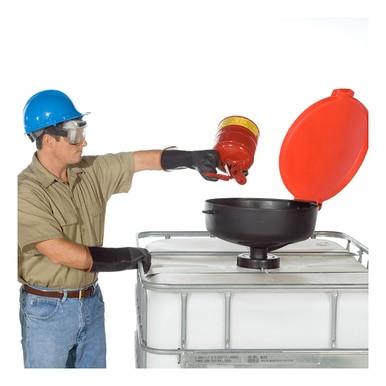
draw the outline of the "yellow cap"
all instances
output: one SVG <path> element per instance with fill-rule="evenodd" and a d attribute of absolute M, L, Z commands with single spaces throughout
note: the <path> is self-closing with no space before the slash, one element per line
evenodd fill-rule
<path fill-rule="evenodd" d="M 219 130 L 227 126 L 232 125 L 236 125 L 244 127 L 249 130 L 257 137 L 259 136 L 259 129 L 257 125 L 254 122 L 247 118 L 242 116 L 230 116 L 225 118 L 219 123 L 218 128 Z"/>

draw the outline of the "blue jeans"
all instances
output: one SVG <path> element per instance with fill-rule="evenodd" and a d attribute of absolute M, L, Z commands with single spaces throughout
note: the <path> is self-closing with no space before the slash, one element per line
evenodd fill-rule
<path fill-rule="evenodd" d="M 20 300 L 20 317 L 22 332 L 22 343 L 24 358 L 24 367 L 29 368 L 106 368 L 106 345 L 104 319 L 104 304 L 100 288 L 97 284 L 93 295 L 84 299 L 62 297 L 62 299 L 39 296 L 28 293 L 21 289 Z"/>

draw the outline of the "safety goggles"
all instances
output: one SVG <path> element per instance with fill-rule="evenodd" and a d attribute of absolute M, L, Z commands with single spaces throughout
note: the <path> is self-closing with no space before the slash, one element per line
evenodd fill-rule
<path fill-rule="evenodd" d="M 85 140 L 85 130 L 87 126 L 87 122 L 80 119 L 75 120 L 67 121 L 60 125 L 60 130 L 63 131 L 62 137 L 63 135 L 69 143 L 75 145 L 79 144 Z"/>
<path fill-rule="evenodd" d="M 55 126 L 51 126 L 45 129 L 32 133 L 28 135 L 32 142 L 33 142 L 43 134 L 47 134 L 64 137 L 68 143 L 75 145 L 79 144 L 85 140 L 85 130 L 87 126 L 87 122 L 80 119 L 76 119 L 61 123 Z"/>

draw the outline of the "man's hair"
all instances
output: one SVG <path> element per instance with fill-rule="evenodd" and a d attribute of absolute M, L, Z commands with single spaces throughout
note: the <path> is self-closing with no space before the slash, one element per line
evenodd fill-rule
<path fill-rule="evenodd" d="M 42 134 L 37 138 L 35 142 L 36 142 L 36 146 L 37 150 L 41 150 L 42 148 L 42 139 L 44 135 L 44 133 Z"/>

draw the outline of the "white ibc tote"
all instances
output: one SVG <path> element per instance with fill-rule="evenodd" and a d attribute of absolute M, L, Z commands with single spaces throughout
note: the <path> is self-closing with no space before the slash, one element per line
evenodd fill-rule
<path fill-rule="evenodd" d="M 284 247 L 274 252 L 281 257 L 281 268 L 269 270 L 252 270 L 236 266 L 236 256 L 249 249 L 212 237 L 206 232 L 144 232 L 137 235 L 138 246 L 147 247 L 152 254 L 152 268 L 145 276 L 141 265 L 138 271 L 137 292 L 136 367 L 367 367 L 368 327 L 368 271 L 367 248 L 347 235 L 335 232 L 315 232 L 313 238 Z"/>

